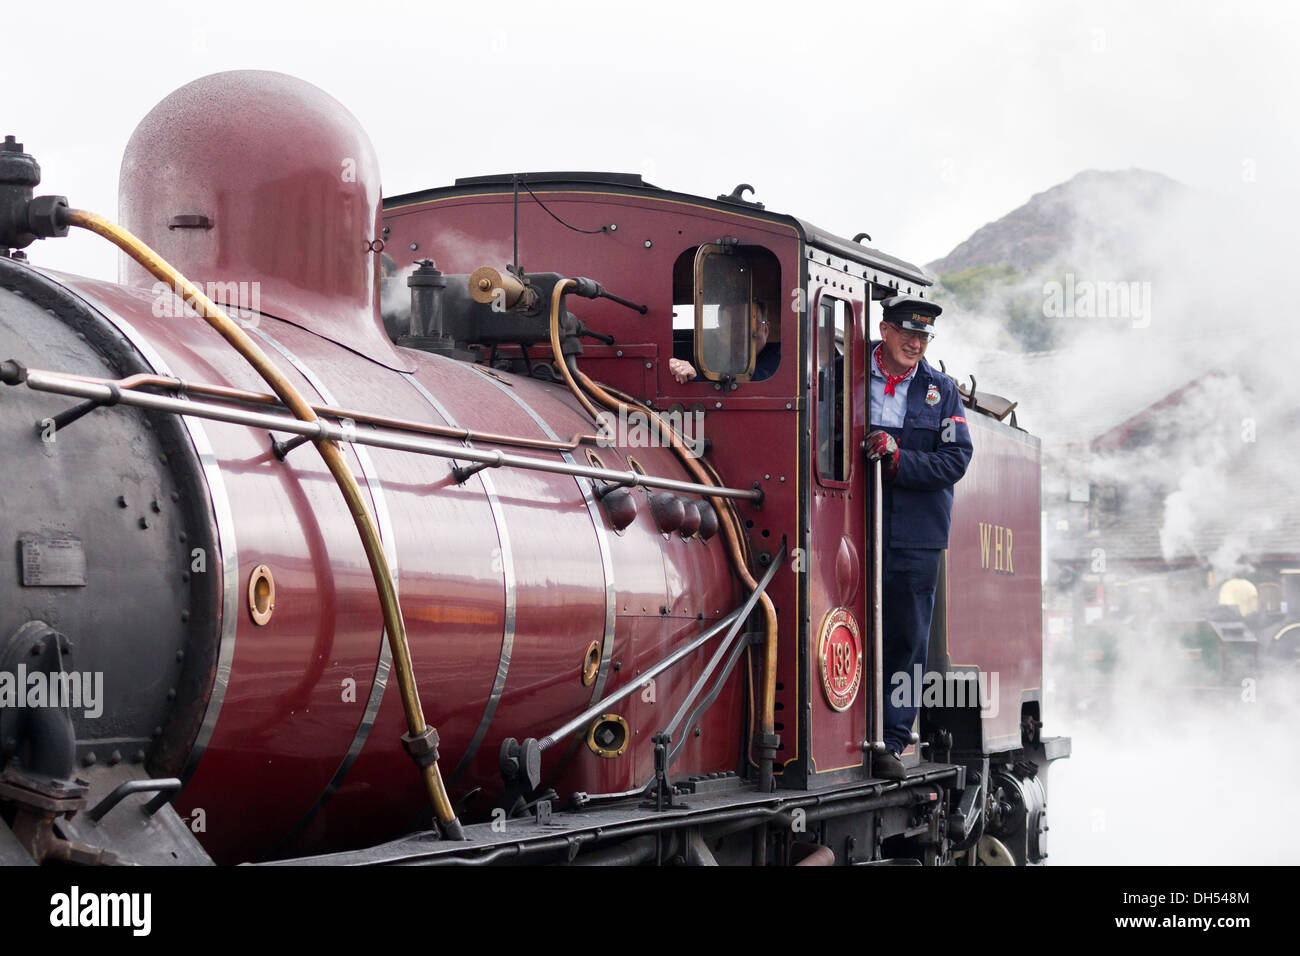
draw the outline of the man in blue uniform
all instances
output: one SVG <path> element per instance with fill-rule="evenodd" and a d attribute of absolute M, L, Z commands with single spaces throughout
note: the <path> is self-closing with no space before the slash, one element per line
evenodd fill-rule
<path fill-rule="evenodd" d="M 947 547 L 954 485 L 965 473 L 973 448 L 959 394 L 953 380 L 933 370 L 923 357 L 941 310 L 935 303 L 902 294 L 883 301 L 882 341 L 875 343 L 870 361 L 871 430 L 865 442 L 867 458 L 883 462 L 883 613 L 884 739 L 887 751 L 874 759 L 874 775 L 888 779 L 904 779 L 905 772 L 899 756 L 910 742 L 920 688 L 913 687 L 917 665 L 924 672 L 940 556 Z M 900 685 L 895 675 L 906 675 Z"/>

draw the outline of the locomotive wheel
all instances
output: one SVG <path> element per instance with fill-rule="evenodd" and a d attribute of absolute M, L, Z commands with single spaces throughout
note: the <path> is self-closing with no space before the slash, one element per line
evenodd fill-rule
<path fill-rule="evenodd" d="M 979 841 L 977 845 L 977 856 L 976 865 L 989 866 L 1015 866 L 1014 858 L 1008 848 L 999 840 L 991 836 L 985 835 Z"/>

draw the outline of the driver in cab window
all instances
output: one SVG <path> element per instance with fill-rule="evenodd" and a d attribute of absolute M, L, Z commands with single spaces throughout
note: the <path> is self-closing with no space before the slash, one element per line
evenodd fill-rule
<path fill-rule="evenodd" d="M 751 315 L 754 325 L 755 348 L 757 355 L 751 381 L 762 381 L 773 376 L 780 363 L 780 341 L 769 341 L 771 324 L 768 318 L 766 304 L 759 300 L 753 300 L 751 304 Z M 697 371 L 691 362 L 675 357 L 670 359 L 670 371 L 674 379 L 680 384 L 684 384 L 697 378 Z"/>

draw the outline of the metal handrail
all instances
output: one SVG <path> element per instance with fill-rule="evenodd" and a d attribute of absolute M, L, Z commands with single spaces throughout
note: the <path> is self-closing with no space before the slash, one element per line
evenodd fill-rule
<path fill-rule="evenodd" d="M 761 501 L 762 490 L 729 488 L 594 467 L 441 443 L 375 429 L 361 431 L 353 424 L 337 424 L 318 418 L 310 422 L 285 416 L 258 412 L 211 403 L 180 399 L 123 389 L 114 381 L 95 382 L 43 370 L 25 370 L 26 383 L 32 389 L 165 412 L 300 435 L 316 441 L 327 440 L 386 448 L 451 459 L 484 463 L 489 467 L 514 467 L 699 495 Z"/>
<path fill-rule="evenodd" d="M 883 593 L 883 488 L 882 463 L 878 458 L 872 464 L 873 492 L 871 508 L 872 524 L 872 553 L 873 679 L 874 688 L 873 723 L 867 749 L 876 754 L 883 754 L 885 750 L 883 735 Z"/>
<path fill-rule="evenodd" d="M 539 740 L 539 748 L 544 751 L 569 736 L 588 722 L 606 711 L 609 707 L 646 686 L 649 681 L 684 658 L 737 620 L 745 609 L 743 605 L 712 625 L 693 640 L 680 648 L 642 674 L 637 682 L 628 684 L 589 707 L 556 730 Z"/>
<path fill-rule="evenodd" d="M 721 660 L 726 654 L 748 615 L 766 589 L 784 559 L 786 548 L 784 542 L 768 570 L 742 608 L 742 616 L 732 624 L 731 628 L 665 728 L 663 733 L 671 738 Z M 730 674 L 741 646 L 738 647 L 718 681 L 724 681 Z M 680 752 L 682 741 L 677 741 L 676 746 L 669 751 L 667 769 Z M 704 700 L 704 709 L 711 705 L 721 687 L 720 682 Z M 703 711 L 698 708 L 691 713 L 691 725 L 702 716 Z"/>

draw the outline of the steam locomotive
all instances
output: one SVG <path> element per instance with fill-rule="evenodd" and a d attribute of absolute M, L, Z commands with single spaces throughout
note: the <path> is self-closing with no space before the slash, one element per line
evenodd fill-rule
<path fill-rule="evenodd" d="M 866 460 L 868 342 L 884 297 L 929 294 L 925 270 L 747 199 L 747 185 L 713 199 L 662 190 L 633 175 L 576 172 L 485 176 L 414 194 L 381 198 L 376 155 L 355 118 L 323 91 L 282 74 L 246 71 L 209 75 L 170 94 L 136 128 L 121 164 L 119 225 L 37 192 L 39 164 L 10 136 L 0 154 L 0 422 L 7 456 L 0 525 L 15 563 L 0 589 L 0 859 L 6 863 L 662 863 L 721 864 L 1040 863 L 1046 858 L 1046 775 L 1070 740 L 1042 735 L 1039 441 L 1004 419 L 1007 402 L 965 390 L 976 455 L 959 487 L 924 675 L 882 675 L 880 666 L 878 473 Z M 38 269 L 21 250 L 77 228 L 95 231 L 124 251 L 117 283 Z M 884 693 L 916 693 L 923 705 L 903 782 L 874 778 Z M 757 315 L 767 316 L 769 371 L 758 373 Z M 670 359 L 688 362 L 696 377 L 679 383 Z"/>

